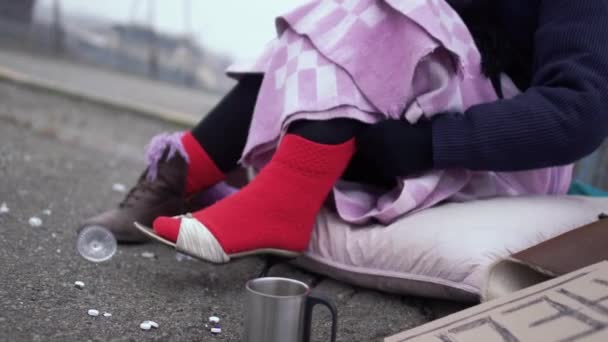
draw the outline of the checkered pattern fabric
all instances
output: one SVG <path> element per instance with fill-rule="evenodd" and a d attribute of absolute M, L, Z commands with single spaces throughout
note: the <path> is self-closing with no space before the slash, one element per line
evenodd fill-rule
<path fill-rule="evenodd" d="M 328 108 L 339 105 L 350 105 L 366 111 L 374 111 L 373 107 L 366 101 L 350 78 L 345 70 L 331 62 L 316 50 L 307 38 L 303 38 L 290 30 L 286 30 L 280 38 L 281 46 L 273 59 L 271 72 L 267 73 L 268 81 L 274 83 L 274 89 L 279 97 L 283 97 L 283 107 L 280 111 L 282 115 L 288 115 L 301 110 L 315 111 L 320 106 Z"/>
<path fill-rule="evenodd" d="M 247 164 L 260 167 L 268 161 L 289 123 L 299 119 L 318 120 L 345 117 L 371 123 L 387 118 L 402 119 L 415 122 L 422 117 L 449 110 L 463 111 L 473 105 L 498 99 L 491 84 L 480 72 L 480 55 L 468 30 L 455 11 L 443 0 L 322 0 L 308 3 L 280 17 L 278 21 L 278 38 L 266 54 L 268 60 L 258 61 L 257 65 L 264 65 L 265 76 L 255 110 L 249 137 L 242 160 Z M 553 194 L 566 192 L 572 170 L 570 166 L 514 173 L 474 172 L 463 170 L 433 171 L 413 179 L 403 179 L 397 189 L 380 196 L 362 190 L 342 189 L 339 183 L 334 190 L 336 206 L 341 217 L 349 222 L 362 223 L 372 217 L 388 223 L 401 215 L 429 207 L 447 199 L 466 200 L 488 197 L 533 194 Z"/>

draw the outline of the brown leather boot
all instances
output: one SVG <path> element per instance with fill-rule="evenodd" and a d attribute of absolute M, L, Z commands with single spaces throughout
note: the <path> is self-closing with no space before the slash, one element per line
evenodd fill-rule
<path fill-rule="evenodd" d="M 156 165 L 157 170 L 155 179 L 149 180 L 150 166 L 145 170 L 139 178 L 137 183 L 127 194 L 117 207 L 85 220 L 81 225 L 79 231 L 87 226 L 96 225 L 103 226 L 112 232 L 118 241 L 125 242 L 142 242 L 148 239 L 135 228 L 132 223 L 135 221 L 150 225 L 157 216 L 174 216 L 184 213 L 186 204 L 185 191 L 185 185 L 187 169 L 187 164 L 183 157 L 176 152 L 171 158 L 166 159 L 168 152 L 165 152 L 161 161 Z"/>

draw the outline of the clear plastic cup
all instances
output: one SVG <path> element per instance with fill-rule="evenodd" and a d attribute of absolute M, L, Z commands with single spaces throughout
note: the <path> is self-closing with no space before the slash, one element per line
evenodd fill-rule
<path fill-rule="evenodd" d="M 86 226 L 79 234 L 77 240 L 77 249 L 80 255 L 86 259 L 93 262 L 103 262 L 112 258 L 117 249 L 117 242 L 113 234 L 107 229 L 101 226 Z"/>

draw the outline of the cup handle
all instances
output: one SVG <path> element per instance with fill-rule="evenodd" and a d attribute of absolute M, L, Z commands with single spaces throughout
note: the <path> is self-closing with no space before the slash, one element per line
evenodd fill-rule
<path fill-rule="evenodd" d="M 335 305 L 331 300 L 325 298 L 312 296 L 308 295 L 306 303 L 304 321 L 304 342 L 310 342 L 312 317 L 313 311 L 315 305 L 320 304 L 325 306 L 331 311 L 332 319 L 331 342 L 335 342 L 337 333 L 337 309 Z"/>

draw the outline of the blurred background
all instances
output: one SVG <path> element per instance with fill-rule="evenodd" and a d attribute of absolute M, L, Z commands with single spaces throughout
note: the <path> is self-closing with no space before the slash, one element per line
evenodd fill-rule
<path fill-rule="evenodd" d="M 66 0 L 2 0 L 0 4 L 0 42 L 3 48 L 9 47 L 58 56 L 80 63 L 86 63 L 139 76 L 212 92 L 223 92 L 232 84 L 223 74 L 224 69 L 235 59 L 253 58 L 274 35 L 274 18 L 278 14 L 296 5 L 299 0 L 266 0 L 262 2 L 237 1 L 155 0 L 112 0 L 98 1 Z"/>
<path fill-rule="evenodd" d="M 10 336 L 12 341 L 129 341 L 153 338 L 160 340 L 208 340 L 209 333 L 203 325 L 209 315 L 218 313 L 222 318 L 222 334 L 212 338 L 219 341 L 237 341 L 242 327 L 242 284 L 263 266 L 263 259 L 249 258 L 221 267 L 185 260 L 176 262 L 174 252 L 159 244 L 122 246 L 110 263 L 94 265 L 81 258 L 75 250 L 76 230 L 83 219 L 117 205 L 145 167 L 143 150 L 151 137 L 161 132 L 188 129 L 198 122 L 234 83 L 223 74 L 230 62 L 254 58 L 274 35 L 274 17 L 308 0 L 0 0 L 0 209 L 0 269 L 2 273 L 0 289 L 0 336 Z M 398 296 L 357 288 L 280 264 L 278 275 L 302 280 L 328 291 L 337 298 L 341 317 L 339 336 L 345 341 L 373 341 L 463 308 L 462 304 Z M 576 166 L 578 180 L 608 189 L 606 144 Z M 111 310 L 115 319 L 94 322 L 85 312 L 90 308 Z M 143 318 L 157 320 L 162 326 L 155 332 L 143 332 L 137 327 Z M 316 324 L 316 331 L 326 335 L 329 320 L 325 315 Z M 73 290 L 74 280 L 86 281 L 88 290 Z M 43 221 L 39 227 L 30 227 L 31 217 Z M 142 258 L 143 252 L 156 254 L 154 259 Z"/>
<path fill-rule="evenodd" d="M 275 35 L 274 17 L 304 2 L 304 0 L 274 0 L 254 1 L 232 0 L 213 1 L 193 0 L 114 0 L 94 1 L 72 0 L 0 0 L 0 79 L 42 87 L 47 90 L 60 92 L 123 107 L 188 126 L 197 122 L 235 82 L 223 75 L 225 70 L 233 61 L 253 59 Z M 608 162 L 608 155 L 604 146 L 577 165 L 577 179 L 608 189 L 608 175 L 602 166 Z"/>

